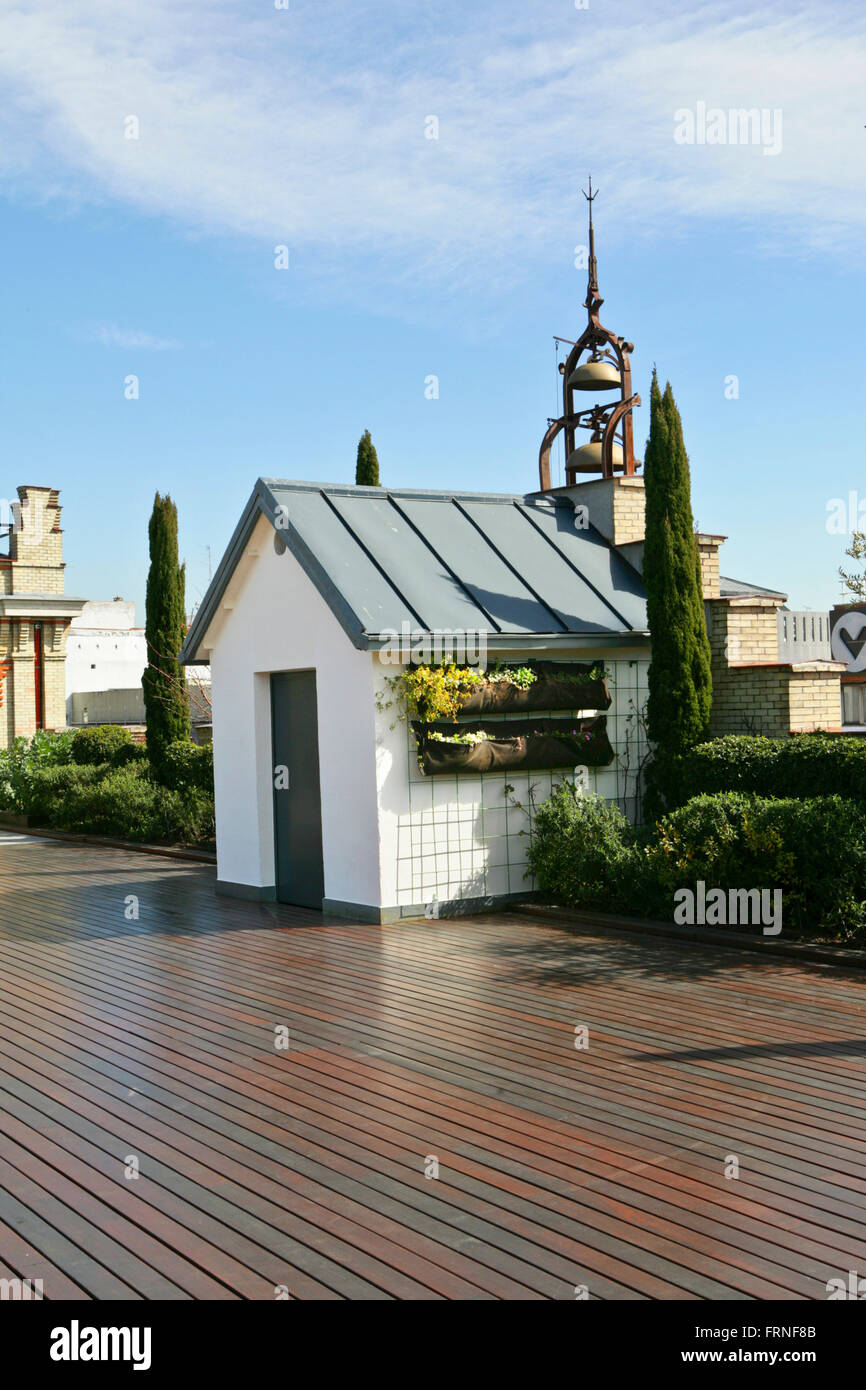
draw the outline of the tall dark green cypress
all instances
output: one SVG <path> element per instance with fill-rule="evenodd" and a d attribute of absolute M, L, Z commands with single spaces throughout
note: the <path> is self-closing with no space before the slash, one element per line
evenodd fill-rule
<path fill-rule="evenodd" d="M 376 449 L 372 442 L 370 431 L 366 429 L 358 443 L 355 481 L 357 485 L 380 486 L 378 459 Z"/>
<path fill-rule="evenodd" d="M 157 492 L 149 524 L 149 542 L 150 564 L 146 593 L 146 635 L 148 663 L 142 678 L 145 705 L 148 755 L 155 773 L 159 775 L 163 753 L 172 742 L 190 738 L 190 718 L 184 671 L 177 659 L 185 631 L 185 567 L 178 563 L 178 522 L 176 506 L 167 495 L 163 497 Z"/>
<path fill-rule="evenodd" d="M 645 457 L 646 520 L 643 571 L 652 644 L 647 711 L 647 732 L 661 752 L 676 753 L 708 737 L 712 695 L 709 640 L 707 636 L 698 550 L 691 507 L 689 463 L 683 440 L 682 424 L 669 382 L 662 395 L 654 369 L 651 392 L 651 422 Z"/>

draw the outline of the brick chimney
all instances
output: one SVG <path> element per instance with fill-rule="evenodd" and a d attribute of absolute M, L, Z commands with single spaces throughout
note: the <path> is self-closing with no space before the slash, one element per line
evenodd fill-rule
<path fill-rule="evenodd" d="M 641 476 L 620 476 L 609 478 L 592 478 L 580 483 L 548 490 L 534 495 L 546 497 L 566 497 L 576 505 L 586 506 L 588 522 L 616 547 L 642 545 L 645 532 L 645 502 L 644 481 Z"/>
<path fill-rule="evenodd" d="M 696 537 L 700 558 L 702 587 L 704 599 L 716 599 L 720 597 L 719 549 L 721 545 L 727 538 L 726 536 L 707 533 L 697 532 Z"/>
<path fill-rule="evenodd" d="M 17 488 L 19 502 L 13 506 L 14 524 L 10 539 L 9 557 L 11 564 L 11 592 L 15 594 L 64 594 L 64 568 L 60 522 L 61 512 L 58 489 L 35 485 L 22 485 Z"/>

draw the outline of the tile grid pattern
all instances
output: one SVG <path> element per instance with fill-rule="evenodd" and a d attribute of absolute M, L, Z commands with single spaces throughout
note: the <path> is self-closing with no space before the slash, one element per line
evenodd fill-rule
<path fill-rule="evenodd" d="M 627 722 L 633 709 L 642 709 L 646 698 L 646 661 L 617 661 L 607 663 L 612 702 L 607 714 L 608 734 L 617 756 L 608 768 L 579 768 L 535 772 L 426 777 L 419 770 L 414 738 L 407 726 L 406 742 L 409 782 L 409 807 L 400 821 L 398 839 L 398 906 L 526 892 L 535 886 L 525 875 L 527 851 L 532 831 L 535 808 L 548 798 L 557 782 L 565 779 L 589 792 L 625 803 L 632 800 L 636 767 L 643 750 L 642 733 Z M 558 718 L 566 714 L 585 716 L 588 711 L 555 711 Z M 630 729 L 631 764 L 627 765 L 626 744 Z"/>

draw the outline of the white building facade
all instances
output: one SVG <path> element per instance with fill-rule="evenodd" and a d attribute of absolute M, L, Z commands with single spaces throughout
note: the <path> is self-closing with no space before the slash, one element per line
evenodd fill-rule
<path fill-rule="evenodd" d="M 633 798 L 642 736 L 636 713 L 644 703 L 649 652 L 640 577 L 600 533 L 578 531 L 568 497 L 548 499 L 403 493 L 260 481 L 192 626 L 182 656 L 189 664 L 209 660 L 212 684 L 219 892 L 250 898 L 280 900 L 370 920 L 477 910 L 531 892 L 525 871 L 532 798 L 541 802 L 561 776 L 627 804 Z M 612 701 L 601 716 L 612 748 L 607 766 L 429 776 L 421 772 L 411 726 L 389 699 L 388 677 L 400 669 L 386 640 L 409 620 L 415 632 L 479 632 L 492 659 L 603 663 Z M 284 673 L 307 673 L 304 701 L 314 703 L 314 724 L 304 723 L 294 756 L 283 766 L 278 745 L 277 679 Z M 319 886 L 298 867 L 298 891 L 293 892 L 293 864 L 284 844 L 286 824 L 303 845 L 318 814 L 321 863 Z M 281 808 L 295 798 L 296 810 L 281 822 Z M 566 717 L 587 717 L 593 710 L 572 710 Z"/>

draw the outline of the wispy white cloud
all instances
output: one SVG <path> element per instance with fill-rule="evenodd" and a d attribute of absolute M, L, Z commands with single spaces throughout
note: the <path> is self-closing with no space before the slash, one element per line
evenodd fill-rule
<path fill-rule="evenodd" d="M 157 351 L 168 351 L 180 349 L 181 344 L 173 339 L 160 337 L 144 331 L 123 329 L 113 324 L 98 324 L 87 331 L 86 336 L 89 341 L 98 342 L 105 346 L 134 350 Z"/>
<path fill-rule="evenodd" d="M 314 275 L 338 274 L 367 254 L 387 258 L 394 282 L 501 278 L 518 274 L 553 246 L 569 248 L 584 214 L 577 186 L 589 167 L 604 177 L 606 217 L 630 235 L 659 233 L 689 220 L 729 224 L 790 246 L 860 249 L 866 227 L 862 75 L 866 61 L 866 15 L 843 3 L 798 9 L 734 0 L 720 20 L 718 7 L 648 6 L 628 0 L 578 11 L 562 0 L 486 3 L 468 11 L 450 0 L 430 10 L 413 6 L 411 24 L 392 0 L 358 7 L 347 0 L 292 1 L 289 11 L 255 9 L 239 0 L 211 0 L 206 9 L 188 0 L 79 0 L 73 8 L 62 0 L 8 0 L 0 16 L 0 167 L 11 182 L 54 197 L 116 199 L 200 233 L 240 235 L 291 246 Z M 777 158 L 763 158 L 761 148 L 676 144 L 673 113 L 701 101 L 710 106 L 782 109 L 784 142 Z M 439 140 L 425 139 L 425 117 L 438 116 Z M 128 115 L 139 120 L 138 139 L 125 138 Z"/>

